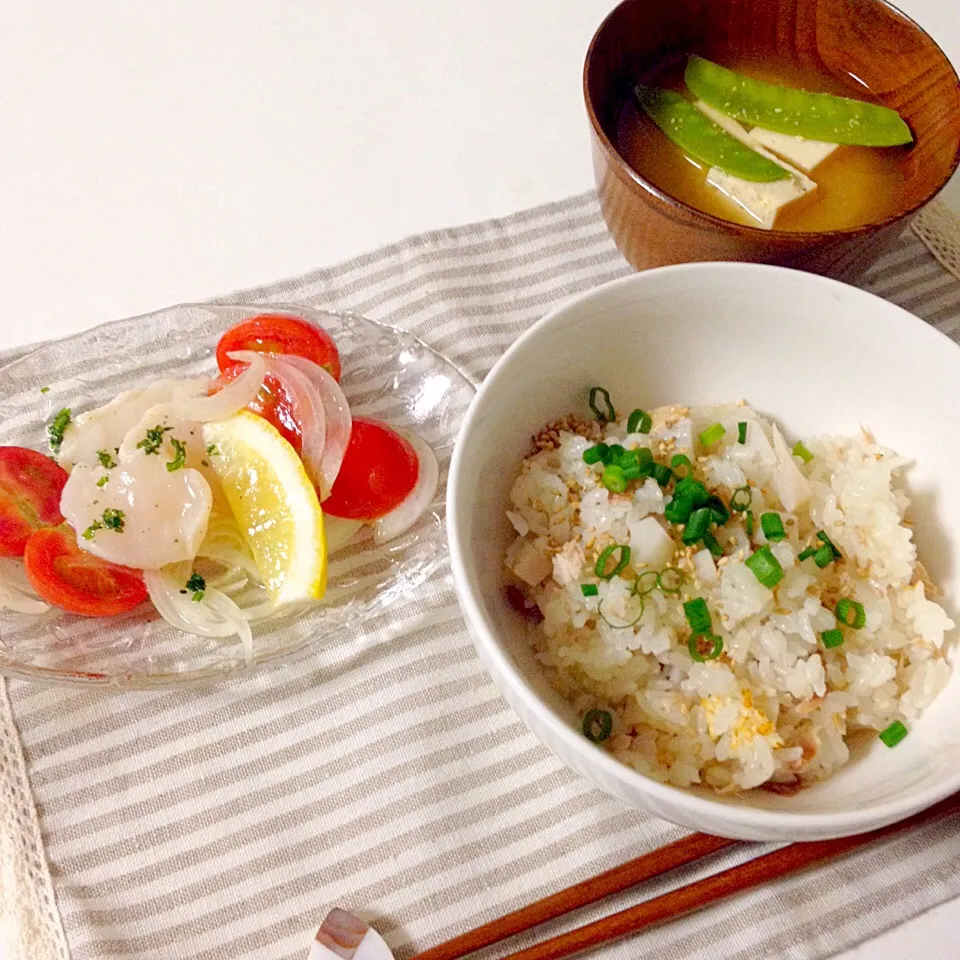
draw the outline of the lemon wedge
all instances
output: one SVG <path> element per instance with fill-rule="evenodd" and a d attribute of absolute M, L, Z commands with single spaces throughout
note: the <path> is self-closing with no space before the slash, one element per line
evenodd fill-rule
<path fill-rule="evenodd" d="M 294 449 L 269 422 L 253 413 L 242 411 L 229 419 L 204 424 L 203 434 L 211 465 L 220 481 L 231 510 L 249 546 L 269 595 L 278 604 L 322 597 L 326 587 L 327 553 L 322 512 L 316 491 Z"/>

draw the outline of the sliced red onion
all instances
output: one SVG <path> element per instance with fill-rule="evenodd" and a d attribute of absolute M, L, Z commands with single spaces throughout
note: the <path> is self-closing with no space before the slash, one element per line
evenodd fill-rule
<path fill-rule="evenodd" d="M 375 520 L 373 524 L 374 538 L 378 545 L 388 542 L 411 528 L 430 506 L 436 494 L 439 480 L 439 465 L 435 454 L 430 446 L 418 435 L 409 431 L 398 429 L 396 431 L 409 441 L 416 451 L 419 463 L 418 479 L 412 491 L 393 511 Z"/>
<path fill-rule="evenodd" d="M 351 436 L 352 418 L 348 401 L 339 384 L 327 370 L 307 359 L 292 355 L 283 355 L 281 359 L 284 364 L 294 367 L 307 377 L 319 393 L 326 415 L 325 445 L 319 471 L 320 481 L 318 485 L 321 501 L 328 497 L 339 472 Z"/>
<path fill-rule="evenodd" d="M 265 372 L 270 374 L 280 383 L 293 405 L 293 413 L 301 428 L 301 457 L 308 475 L 315 485 L 320 486 L 321 472 L 326 442 L 327 422 L 325 408 L 320 394 L 309 377 L 294 365 L 288 362 L 291 358 L 275 354 L 266 354 L 249 351 L 236 351 L 228 354 L 230 359 L 250 364 L 255 356 L 263 364 Z"/>

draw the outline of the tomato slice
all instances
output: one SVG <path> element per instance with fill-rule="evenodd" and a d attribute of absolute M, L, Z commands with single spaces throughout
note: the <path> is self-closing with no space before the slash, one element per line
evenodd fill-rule
<path fill-rule="evenodd" d="M 25 569 L 32 586 L 44 600 L 67 611 L 84 616 L 112 616 L 127 612 L 147 599 L 148 594 L 139 571 L 111 563 L 79 548 L 75 532 L 68 526 L 38 530 L 29 537 L 24 556 Z"/>
<path fill-rule="evenodd" d="M 351 435 L 339 473 L 329 496 L 322 504 L 323 511 L 333 516 L 359 520 L 372 520 L 391 512 L 408 496 L 416 484 L 419 474 L 419 462 L 416 452 L 410 443 L 385 424 L 369 418 L 354 416 Z"/>
<path fill-rule="evenodd" d="M 294 448 L 299 456 L 302 449 L 302 432 L 300 424 L 295 415 L 293 402 L 279 380 L 271 374 L 267 372 L 260 390 L 255 398 L 247 405 L 247 409 L 269 421 Z M 222 372 L 214 391 L 221 389 L 239 375 L 246 367 L 242 364 L 235 364 Z"/>
<path fill-rule="evenodd" d="M 282 354 L 291 354 L 306 358 L 323 367 L 339 382 L 341 372 L 341 364 L 338 350 L 331 336 L 323 329 L 303 319 L 291 315 L 277 314 L 263 314 L 245 320 L 226 331 L 222 336 L 217 346 L 216 354 L 219 370 L 224 371 L 235 364 L 227 355 L 234 351 L 244 350 Z"/>
<path fill-rule="evenodd" d="M 13 557 L 23 556 L 28 538 L 35 531 L 44 527 L 60 525 L 64 521 L 59 508 L 62 491 L 68 476 L 65 470 L 49 457 L 30 449 L 19 447 L 0 447 L 0 556 Z"/>

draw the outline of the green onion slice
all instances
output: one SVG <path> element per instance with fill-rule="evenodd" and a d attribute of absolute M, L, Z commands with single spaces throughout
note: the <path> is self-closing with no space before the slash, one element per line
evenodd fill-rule
<path fill-rule="evenodd" d="M 676 475 L 682 479 L 689 476 L 692 466 L 690 458 L 683 454 L 677 454 L 672 457 L 670 466 Z M 683 467 L 683 473 L 680 472 Z"/>
<path fill-rule="evenodd" d="M 705 598 L 698 597 L 683 603 L 685 617 L 694 634 L 709 634 L 712 629 L 712 622 L 710 613 Z"/>
<path fill-rule="evenodd" d="M 586 583 L 581 585 L 581 592 L 584 597 L 594 597 L 598 595 L 598 585 L 591 583 Z"/>
<path fill-rule="evenodd" d="M 645 411 L 638 408 L 633 411 L 629 416 L 627 425 L 628 433 L 637 433 L 648 434 L 652 427 L 652 417 Z"/>
<path fill-rule="evenodd" d="M 713 514 L 710 509 L 706 507 L 702 507 L 693 512 L 683 531 L 681 539 L 685 544 L 690 545 L 699 541 L 708 531 L 710 526 L 713 522 Z"/>
<path fill-rule="evenodd" d="M 710 493 L 704 484 L 689 477 L 685 477 L 676 485 L 675 494 L 680 497 L 690 500 L 695 508 L 698 508 L 706 505 L 710 498 Z"/>
<path fill-rule="evenodd" d="M 669 504 L 665 508 L 664 514 L 667 521 L 674 524 L 684 524 L 688 522 L 694 509 L 694 504 L 690 499 L 679 496 L 675 491 L 674 496 Z"/>
<path fill-rule="evenodd" d="M 814 459 L 814 456 L 801 441 L 797 441 L 792 448 L 792 452 L 793 456 L 799 457 L 804 463 L 808 463 Z"/>
<path fill-rule="evenodd" d="M 697 662 L 705 662 L 718 658 L 723 650 L 723 641 L 721 637 L 715 635 L 693 634 L 688 641 L 688 649 L 692 659 Z"/>
<path fill-rule="evenodd" d="M 640 609 L 632 620 L 612 620 L 603 612 L 603 599 L 598 605 L 597 612 L 607 625 L 615 629 L 625 629 L 636 625 L 642 617 L 645 609 L 645 603 L 642 596 L 634 595 L 634 598 Z"/>
<path fill-rule="evenodd" d="M 613 716 L 608 710 L 592 709 L 585 714 L 582 721 L 582 732 L 587 739 L 594 743 L 599 743 L 607 739 L 611 734 L 613 726 Z"/>
<path fill-rule="evenodd" d="M 660 575 L 657 571 L 652 570 L 648 570 L 639 574 L 634 585 L 634 593 L 638 596 L 644 596 L 648 594 L 658 587 Z"/>
<path fill-rule="evenodd" d="M 725 428 L 719 423 L 714 423 L 699 434 L 700 443 L 705 447 L 711 447 L 720 441 L 726 433 Z"/>
<path fill-rule="evenodd" d="M 656 464 L 653 469 L 652 476 L 661 487 L 667 486 L 673 477 L 673 471 L 665 465 L 661 464 Z"/>
<path fill-rule="evenodd" d="M 595 566 L 595 574 L 602 579 L 609 580 L 618 575 L 626 568 L 629 563 L 631 551 L 629 546 L 621 544 L 614 544 L 605 548 L 599 556 Z M 616 551 L 619 551 L 619 558 L 611 571 L 607 569 L 608 563 Z"/>
<path fill-rule="evenodd" d="M 735 489 L 730 501 L 730 509 L 737 512 L 743 512 L 748 509 L 752 501 L 752 490 L 748 485 Z"/>
<path fill-rule="evenodd" d="M 757 549 L 745 562 L 748 568 L 752 571 L 759 582 L 767 588 L 772 589 L 783 579 L 784 573 L 778 560 L 766 545 Z"/>
<path fill-rule="evenodd" d="M 844 640 L 844 636 L 841 630 L 835 628 L 821 632 L 821 638 L 824 648 L 828 649 L 832 649 L 841 645 Z"/>
<path fill-rule="evenodd" d="M 678 595 L 685 580 L 684 574 L 678 569 L 673 567 L 667 567 L 658 574 L 658 587 L 664 595 Z"/>
<path fill-rule="evenodd" d="M 752 511 L 748 509 L 745 513 L 745 524 L 747 536 L 752 538 L 754 531 L 754 515 Z"/>
<path fill-rule="evenodd" d="M 745 444 L 746 440 L 748 423 L 743 421 L 738 423 L 738 444 Z"/>
<path fill-rule="evenodd" d="M 851 628 L 857 630 L 862 629 L 866 624 L 866 619 L 864 607 L 857 601 L 850 598 L 843 598 L 838 601 L 835 611 L 836 617 L 838 621 Z"/>
<path fill-rule="evenodd" d="M 817 538 L 825 545 L 829 547 L 835 558 L 838 560 L 842 559 L 842 554 L 829 537 L 825 531 L 821 530 L 816 533 Z"/>
<path fill-rule="evenodd" d="M 627 480 L 623 468 L 615 464 L 611 464 L 605 467 L 601 479 L 602 484 L 610 491 L 616 493 L 624 493 L 627 487 Z"/>
<path fill-rule="evenodd" d="M 798 562 L 802 562 L 805 560 L 815 556 L 817 549 L 811 546 L 808 546 L 799 553 L 797 557 Z"/>
<path fill-rule="evenodd" d="M 892 723 L 878 735 L 880 739 L 888 748 L 892 748 L 899 744 L 907 735 L 908 731 L 906 727 L 901 721 L 897 720 Z"/>
<path fill-rule="evenodd" d="M 813 550 L 814 562 L 818 568 L 823 569 L 836 559 L 834 552 L 829 545 L 824 545 Z"/>
<path fill-rule="evenodd" d="M 612 422 L 616 420 L 616 414 L 608 391 L 602 387 L 596 386 L 589 389 L 589 405 L 597 420 L 604 423 L 608 422 Z M 601 410 L 597 404 L 597 396 L 602 397 L 605 406 L 605 410 Z"/>
<path fill-rule="evenodd" d="M 779 514 L 774 512 L 768 512 L 761 515 L 760 521 L 763 532 L 768 541 L 773 542 L 778 542 L 786 538 L 786 534 L 782 520 Z"/>
<path fill-rule="evenodd" d="M 584 462 L 590 466 L 599 462 L 604 462 L 609 453 L 609 449 L 607 445 L 602 442 L 584 450 L 582 457 Z"/>
<path fill-rule="evenodd" d="M 713 516 L 715 522 L 719 525 L 723 525 L 729 520 L 730 512 L 720 498 L 714 495 L 709 497 L 704 506 L 710 510 Z"/>
<path fill-rule="evenodd" d="M 702 541 L 704 545 L 714 557 L 722 557 L 724 552 L 723 548 L 712 532 L 708 531 L 702 536 Z"/>

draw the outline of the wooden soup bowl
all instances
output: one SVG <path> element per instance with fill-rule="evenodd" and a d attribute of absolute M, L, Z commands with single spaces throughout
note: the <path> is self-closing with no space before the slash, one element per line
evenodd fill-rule
<path fill-rule="evenodd" d="M 733 260 L 780 264 L 846 280 L 856 279 L 893 243 L 908 221 L 943 188 L 960 161 L 960 81 L 944 53 L 918 25 L 882 0 L 626 0 L 613 10 L 596 32 L 587 53 L 583 77 L 584 97 L 592 128 L 593 162 L 600 203 L 608 229 L 625 258 L 638 270 L 689 261 Z M 869 88 L 873 97 L 903 115 L 916 141 L 899 162 L 906 182 L 902 207 L 893 215 L 859 227 L 819 232 L 768 231 L 719 219 L 682 203 L 650 182 L 618 153 L 616 146 L 617 110 L 639 79 L 661 64 L 694 53 L 724 63 L 759 57 L 830 75 L 857 97 L 863 92 L 849 74 L 857 75 Z"/>

